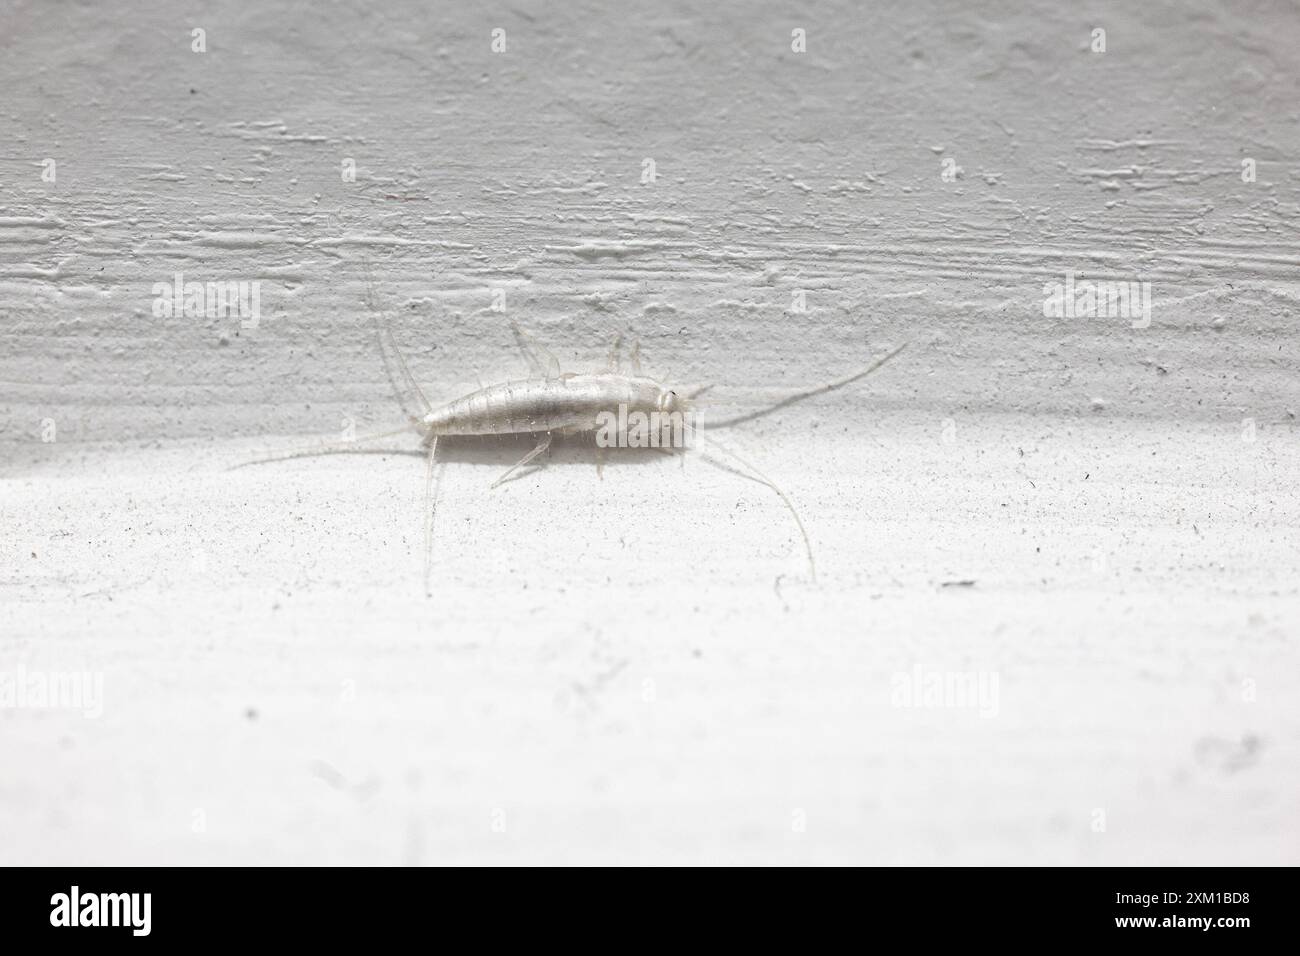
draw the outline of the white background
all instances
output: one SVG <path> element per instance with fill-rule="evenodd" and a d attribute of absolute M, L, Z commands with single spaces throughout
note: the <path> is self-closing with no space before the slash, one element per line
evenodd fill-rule
<path fill-rule="evenodd" d="M 3 3 L 0 13 L 0 673 L 87 670 L 104 676 L 103 716 L 29 707 L 0 709 L 0 863 L 1296 863 L 1300 763 L 1296 331 L 1300 25 L 1286 4 L 874 4 L 324 4 Z M 396 454 L 329 456 L 226 471 L 247 459 L 401 422 L 375 348 L 363 277 L 368 262 L 385 317 L 432 400 L 525 371 L 506 324 L 515 318 L 575 371 L 600 365 L 616 333 L 640 340 L 651 372 L 667 382 L 719 382 L 714 410 L 731 411 L 844 374 L 905 340 L 909 351 L 853 388 L 734 429 L 724 439 L 789 492 L 805 519 L 819 564 L 812 582 L 790 517 L 770 491 L 697 457 L 619 456 L 598 476 L 587 448 L 559 447 L 544 470 L 488 491 L 528 443 L 450 443 L 429 598 L 421 587 L 423 467 L 414 436 Z M 1043 318 L 1044 283 L 1081 278 L 1151 281 L 1153 321 Z M 259 280 L 262 321 L 153 316 L 153 283 Z M 895 707 L 896 674 L 996 674 L 996 715 L 967 707 Z"/>

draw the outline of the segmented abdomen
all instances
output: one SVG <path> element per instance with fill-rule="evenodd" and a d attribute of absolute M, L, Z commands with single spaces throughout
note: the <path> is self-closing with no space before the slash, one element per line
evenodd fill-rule
<path fill-rule="evenodd" d="M 658 389 L 621 376 L 601 375 L 597 376 L 573 376 L 566 379 L 531 379 L 504 383 L 479 390 L 436 409 L 425 418 L 425 423 L 435 433 L 445 435 L 483 435 L 562 431 L 587 431 L 597 429 L 599 412 L 608 411 L 617 414 L 620 404 L 639 409 L 652 410 Z"/>

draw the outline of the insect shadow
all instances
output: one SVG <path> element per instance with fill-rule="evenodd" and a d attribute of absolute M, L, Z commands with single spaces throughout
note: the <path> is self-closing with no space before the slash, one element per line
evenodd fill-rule
<path fill-rule="evenodd" d="M 531 464 L 500 480 L 497 486 L 504 487 L 525 478 L 546 467 L 553 465 L 594 465 L 599 470 L 651 465 L 661 466 L 666 455 L 681 455 L 682 449 L 630 448 L 607 449 L 600 446 L 592 433 L 556 434 L 548 450 L 546 464 Z M 509 468 L 538 444 L 534 433 L 502 435 L 443 436 L 439 439 L 438 463 L 462 464 L 487 468 Z M 412 451 L 412 455 L 425 453 Z"/>

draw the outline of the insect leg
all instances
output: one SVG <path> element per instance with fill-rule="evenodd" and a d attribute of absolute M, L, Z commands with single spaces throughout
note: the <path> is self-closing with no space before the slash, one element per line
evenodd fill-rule
<path fill-rule="evenodd" d="M 525 335 L 516 322 L 512 320 L 510 324 L 517 343 L 529 366 L 531 372 L 536 377 L 551 379 L 560 378 L 560 368 L 558 360 L 545 346 L 537 346 Z M 543 362 L 537 351 L 538 347 L 544 353 L 547 361 Z"/>
<path fill-rule="evenodd" d="M 497 479 L 490 487 L 495 488 L 508 479 L 511 474 L 528 464 L 550 448 L 552 436 L 548 431 L 541 439 L 536 447 Z"/>
<path fill-rule="evenodd" d="M 511 320 L 510 325 L 519 348 L 529 366 L 530 372 L 536 377 L 542 377 L 544 373 L 544 367 L 539 357 L 533 349 L 531 344 L 515 321 Z"/>
<path fill-rule="evenodd" d="M 614 373 L 621 371 L 621 352 L 623 340 L 623 335 L 620 333 L 613 342 L 609 351 L 607 363 L 607 371 Z"/>

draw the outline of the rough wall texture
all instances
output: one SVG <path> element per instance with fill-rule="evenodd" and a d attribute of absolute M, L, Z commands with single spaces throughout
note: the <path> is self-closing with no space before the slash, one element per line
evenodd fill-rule
<path fill-rule="evenodd" d="M 632 329 L 671 371 L 747 386 L 820 380 L 857 360 L 869 343 L 916 339 L 910 375 L 881 379 L 874 402 L 940 417 L 960 407 L 1086 414 L 1097 396 L 1123 417 L 1212 420 L 1279 417 L 1297 404 L 1292 315 L 1296 305 L 1300 48 L 1293 5 L 1159 3 L 1076 9 L 1073 5 L 831 4 L 796 15 L 783 6 L 564 4 L 467 10 L 413 3 L 311 5 L 28 4 L 8 9 L 3 36 L 4 207 L 0 297 L 7 339 L 0 373 L 9 434 L 34 437 L 44 415 L 72 416 L 85 438 L 123 439 L 319 428 L 325 412 L 388 399 L 365 328 L 359 260 L 369 258 L 401 338 L 431 390 L 449 390 L 514 358 L 491 289 L 505 289 L 508 311 L 571 357 L 595 355 L 616 330 Z M 1043 285 L 1070 269 L 1086 277 L 1152 281 L 1153 327 L 1042 320 Z M 254 334 L 225 321 L 155 320 L 151 286 L 180 272 L 193 280 L 261 280 L 266 321 Z M 207 53 L 191 52 L 190 24 L 206 29 Z M 1089 51 L 1095 26 L 1107 29 L 1105 54 Z M 791 52 L 793 28 L 807 30 L 807 53 Z M 41 181 L 41 159 L 57 161 L 57 183 Z M 492 28 L 506 30 L 506 52 L 491 52 Z M 793 291 L 806 290 L 807 313 L 791 313 Z M 656 161 L 654 185 L 641 184 L 644 158 Z M 1241 182 L 1244 158 L 1256 160 L 1256 182 Z M 955 160 L 956 181 L 942 181 L 942 159 Z M 357 181 L 343 182 L 341 162 L 351 158 Z"/>
<path fill-rule="evenodd" d="M 0 710 L 0 859 L 7 861 L 468 861 L 1297 862 L 1298 713 L 1297 298 L 1300 294 L 1300 12 L 1289 3 L 608 3 L 2 3 L 0 13 L 0 445 L 3 479 L 0 669 L 90 667 L 105 677 L 105 715 Z M 837 376 L 907 339 L 905 356 L 862 385 L 754 424 L 732 438 L 801 504 L 823 573 L 813 586 L 787 518 L 763 489 L 700 465 L 638 460 L 599 479 L 581 451 L 560 451 L 548 471 L 489 496 L 484 488 L 518 449 L 452 448 L 432 602 L 420 593 L 419 460 L 356 456 L 221 472 L 284 437 L 399 421 L 373 339 L 366 268 L 381 310 L 433 399 L 522 370 L 506 324 L 515 318 L 573 368 L 600 361 L 617 332 L 637 338 L 660 377 L 721 383 L 719 403 L 753 407 L 764 395 Z M 1149 282 L 1151 319 L 1044 317 L 1045 285 L 1073 279 Z M 155 282 L 259 281 L 261 319 L 155 316 Z M 999 713 L 892 706 L 897 674 L 998 674 Z"/>

